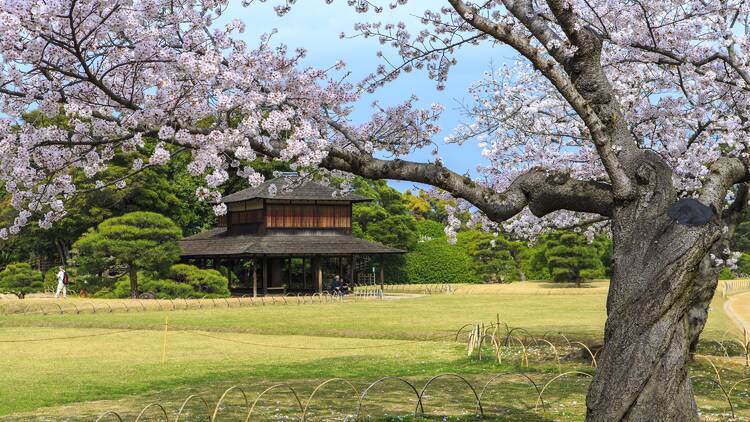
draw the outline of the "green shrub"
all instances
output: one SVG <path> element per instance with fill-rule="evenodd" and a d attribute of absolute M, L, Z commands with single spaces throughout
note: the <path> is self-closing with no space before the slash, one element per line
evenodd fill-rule
<path fill-rule="evenodd" d="M 27 263 L 22 263 L 8 264 L 0 273 L 0 292 L 14 294 L 20 298 L 24 298 L 26 294 L 42 291 L 44 287 L 42 273 L 34 269 Z"/>
<path fill-rule="evenodd" d="M 418 243 L 413 252 L 407 253 L 405 257 L 406 262 L 405 269 L 408 283 L 472 283 L 480 281 L 472 268 L 471 259 L 463 249 L 455 245 L 451 245 L 443 238 Z"/>
<path fill-rule="evenodd" d="M 718 279 L 722 280 L 726 280 L 735 279 L 735 274 L 727 267 L 723 267 L 718 276 Z"/>
<path fill-rule="evenodd" d="M 158 299 L 176 298 L 228 297 L 230 293 L 228 287 L 227 278 L 217 271 L 209 269 L 200 269 L 192 265 L 176 264 L 169 269 L 169 278 L 158 278 L 158 273 L 138 272 L 139 294 L 152 294 Z M 106 288 L 99 291 L 93 296 L 97 297 L 112 297 L 123 298 L 132 296 L 131 285 L 127 276 L 121 276 L 110 290 Z"/>
<path fill-rule="evenodd" d="M 750 276 L 750 254 L 742 252 L 737 262 L 737 267 L 736 272 L 738 276 L 743 277 Z"/>
<path fill-rule="evenodd" d="M 192 296 L 201 297 L 205 296 L 212 297 L 226 297 L 230 295 L 227 278 L 218 271 L 211 269 L 201 269 L 192 265 L 182 264 L 175 264 L 170 269 L 170 278 L 176 282 L 189 285 L 193 290 Z"/>
<path fill-rule="evenodd" d="M 433 220 L 422 219 L 416 221 L 416 228 L 417 234 L 420 239 L 442 239 L 446 238 L 445 231 L 445 225 Z"/>
<path fill-rule="evenodd" d="M 145 293 L 151 293 L 157 298 L 161 299 L 174 298 L 183 298 L 196 297 L 196 293 L 192 286 L 185 283 L 181 283 L 168 279 L 156 279 L 158 280 L 147 279 L 141 285 L 141 291 Z"/>

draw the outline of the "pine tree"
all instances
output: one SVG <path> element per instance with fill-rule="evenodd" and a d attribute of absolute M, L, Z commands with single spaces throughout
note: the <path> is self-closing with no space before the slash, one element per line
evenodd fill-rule
<path fill-rule="evenodd" d="M 548 241 L 545 255 L 550 273 L 553 279 L 558 282 L 575 282 L 578 288 L 584 279 L 590 277 L 601 264 L 595 247 L 588 244 L 583 236 L 577 233 L 567 232 L 551 237 Z"/>
<path fill-rule="evenodd" d="M 166 272 L 179 258 L 180 249 L 177 243 L 181 236 L 181 230 L 172 220 L 160 214 L 148 212 L 134 212 L 105 220 L 82 236 L 74 245 L 80 265 L 85 268 L 93 268 L 102 265 L 121 265 L 127 267 L 133 297 L 137 297 L 138 291 L 137 275 L 139 270 Z"/>

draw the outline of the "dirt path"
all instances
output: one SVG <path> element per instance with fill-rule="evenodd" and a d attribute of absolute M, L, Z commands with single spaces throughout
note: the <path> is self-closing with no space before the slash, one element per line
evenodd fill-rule
<path fill-rule="evenodd" d="M 750 292 L 743 293 L 732 296 L 729 297 L 724 304 L 724 311 L 734 323 L 741 331 L 744 330 L 750 333 L 750 321 L 747 320 L 748 316 L 746 314 L 744 319 L 735 309 L 734 306 L 736 302 L 745 301 L 750 301 Z"/>

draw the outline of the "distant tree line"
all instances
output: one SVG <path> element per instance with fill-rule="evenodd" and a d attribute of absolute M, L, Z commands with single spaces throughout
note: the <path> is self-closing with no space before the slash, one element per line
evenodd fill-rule
<path fill-rule="evenodd" d="M 383 181 L 357 179 L 353 185 L 358 193 L 373 198 L 372 202 L 354 205 L 353 214 L 353 233 L 360 237 L 407 250 L 406 255 L 389 257 L 386 279 L 405 283 L 502 282 L 521 281 L 529 279 L 548 279 L 579 284 L 586 280 L 608 277 L 611 258 L 611 242 L 606 236 L 598 236 L 590 242 L 581 234 L 573 232 L 554 232 L 543 235 L 531 246 L 526 240 L 512 239 L 502 233 L 490 233 L 476 228 L 460 230 L 455 245 L 449 244 L 444 228 L 448 222 L 447 207 L 456 204 L 419 190 L 411 190 L 401 193 Z M 466 223 L 469 215 L 458 215 Z"/>

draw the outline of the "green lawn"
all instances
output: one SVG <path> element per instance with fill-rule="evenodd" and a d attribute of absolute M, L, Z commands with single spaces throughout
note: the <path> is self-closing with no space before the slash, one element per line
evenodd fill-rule
<path fill-rule="evenodd" d="M 132 420 L 146 404 L 157 401 L 166 406 L 172 421 L 183 399 L 197 393 L 213 404 L 225 389 L 236 384 L 244 386 L 250 402 L 267 386 L 280 382 L 289 383 L 300 393 L 302 404 L 318 383 L 334 377 L 348 378 L 359 392 L 381 376 L 403 376 L 420 388 L 432 375 L 448 372 L 463 373 L 478 390 L 496 373 L 524 371 L 542 385 L 556 375 L 558 368 L 548 346 L 530 346 L 530 367 L 521 366 L 521 347 L 504 348 L 503 364 L 466 357 L 466 345 L 452 341 L 456 330 L 466 324 L 500 320 L 511 327 L 521 327 L 536 336 L 545 335 L 559 345 L 562 355 L 580 356 L 578 349 L 565 347 L 556 332 L 591 343 L 599 342 L 605 319 L 606 282 L 598 282 L 582 289 L 563 288 L 545 283 L 518 283 L 508 286 L 464 286 L 453 294 L 429 295 L 388 300 L 365 300 L 322 304 L 253 306 L 188 310 L 66 314 L 1 315 L 0 324 L 0 417 L 12 420 L 89 420 L 108 410 L 116 410 Z M 585 393 L 589 378 L 582 376 L 563 377 L 546 391 L 547 412 L 533 412 L 537 396 L 523 378 L 515 374 L 493 383 L 482 400 L 493 420 L 580 420 L 585 411 Z M 470 390 L 458 379 L 440 379 L 425 397 L 426 413 L 470 416 L 474 411 Z M 376 388 L 365 413 L 387 419 L 386 413 L 404 415 L 414 411 L 406 384 L 392 381 Z M 309 408 L 317 420 L 334 418 L 327 413 L 353 414 L 357 400 L 347 384 L 334 382 L 317 393 Z M 705 338 L 722 338 L 735 329 L 722 310 L 724 299 L 717 297 L 712 306 Z M 267 420 L 279 419 L 293 410 L 292 396 L 273 393 L 258 408 Z M 724 412 L 727 407 L 715 386 L 697 384 L 700 405 L 707 414 Z M 223 420 L 231 420 L 230 412 L 238 412 L 241 395 L 234 393 L 220 410 Z M 591 373 L 593 369 L 583 359 L 562 360 L 562 371 L 579 370 Z M 728 363 L 721 376 L 727 382 L 744 377 L 743 367 Z M 694 373 L 709 373 L 710 367 L 705 363 L 695 366 Z M 164 358 L 164 323 L 168 316 L 165 363 Z M 84 301 L 76 299 L 81 309 L 85 309 Z"/>

